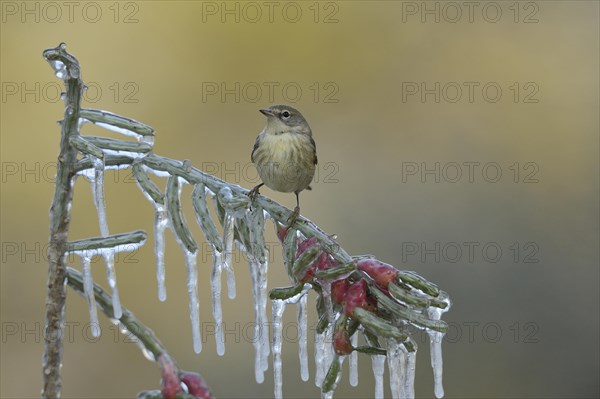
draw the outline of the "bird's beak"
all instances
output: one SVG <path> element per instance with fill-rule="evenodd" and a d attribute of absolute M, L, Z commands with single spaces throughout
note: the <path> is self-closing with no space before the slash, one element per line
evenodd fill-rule
<path fill-rule="evenodd" d="M 271 116 L 275 115 L 274 114 L 270 109 L 260 109 L 259 111 L 264 115 L 268 117 Z"/>

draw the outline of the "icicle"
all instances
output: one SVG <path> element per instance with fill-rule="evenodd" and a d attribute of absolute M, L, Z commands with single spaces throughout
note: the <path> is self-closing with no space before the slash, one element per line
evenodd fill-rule
<path fill-rule="evenodd" d="M 268 264 L 265 260 L 265 263 L 257 263 L 258 267 L 260 302 L 261 324 L 262 332 L 261 337 L 262 341 L 261 348 L 261 363 L 263 371 L 268 370 L 270 349 L 269 336 L 267 328 L 268 322 L 266 311 L 267 302 L 268 298 L 267 287 L 268 282 L 267 279 Z"/>
<path fill-rule="evenodd" d="M 165 301 L 167 297 L 165 282 L 165 264 L 164 260 L 165 244 L 165 239 L 164 237 L 165 231 L 169 224 L 168 213 L 167 208 L 164 204 L 164 196 L 152 181 L 146 175 L 146 169 L 138 164 L 134 164 L 132 168 L 137 183 L 143 194 L 146 198 L 153 206 L 155 210 L 154 227 L 154 249 L 156 260 L 156 269 L 158 297 L 160 301 Z"/>
<path fill-rule="evenodd" d="M 333 336 L 334 324 L 330 323 L 323 333 L 321 334 L 316 333 L 315 342 L 315 357 L 316 367 L 315 386 L 321 387 L 324 379 L 334 358 L 333 344 Z"/>
<path fill-rule="evenodd" d="M 198 289 L 198 281 L 196 261 L 197 261 L 198 248 L 183 216 L 180 199 L 183 186 L 186 183 L 184 179 L 174 176 L 170 176 L 167 181 L 166 196 L 166 206 L 169 217 L 169 226 L 173 232 L 177 242 L 181 248 L 184 254 L 187 273 L 187 285 L 189 300 L 189 305 L 194 351 L 199 354 L 202 349 L 202 345 L 200 331 L 200 323 Z"/>
<path fill-rule="evenodd" d="M 168 217 L 166 208 L 164 205 L 156 203 L 152 201 L 155 207 L 154 238 L 155 244 L 154 248 L 156 259 L 157 286 L 158 292 L 158 297 L 160 301 L 165 301 L 167 297 L 165 282 L 165 264 L 164 260 L 165 240 L 164 233 L 168 225 Z"/>
<path fill-rule="evenodd" d="M 385 364 L 386 356 L 382 355 L 372 355 L 371 357 L 372 363 L 372 367 L 375 380 L 375 388 L 374 399 L 384 399 L 384 392 L 383 381 L 385 368 Z"/>
<path fill-rule="evenodd" d="M 444 391 L 442 379 L 443 371 L 443 367 L 442 350 L 441 346 L 445 334 L 444 333 L 427 329 L 430 340 L 430 350 L 431 364 L 434 376 L 434 392 L 437 399 L 444 397 Z M 427 309 L 428 317 L 432 320 L 440 320 L 442 315 L 451 308 L 451 302 L 447 293 L 443 291 L 439 291 L 438 300 L 441 301 L 446 302 L 448 306 L 444 309 L 432 306 Z"/>
<path fill-rule="evenodd" d="M 226 211 L 223 229 L 224 229 L 223 244 L 224 244 L 223 253 L 223 267 L 227 273 L 227 277 L 228 295 L 229 299 L 234 299 L 236 296 L 235 276 L 232 262 L 233 254 L 234 226 L 234 216 L 227 212 Z"/>
<path fill-rule="evenodd" d="M 349 379 L 350 385 L 354 387 L 358 386 L 358 354 L 356 351 L 352 351 L 352 352 L 349 356 Z M 352 347 L 358 347 L 358 333 L 355 332 L 351 338 L 351 343 Z"/>
<path fill-rule="evenodd" d="M 262 293 L 260 279 L 260 266 L 259 262 L 251 256 L 249 256 L 249 265 L 251 277 L 254 302 L 255 317 L 254 334 L 254 340 L 253 344 L 255 349 L 255 378 L 258 384 L 264 382 L 264 373 L 265 369 L 263 363 L 263 345 L 264 341 L 263 337 L 266 317 L 263 312 L 261 295 Z"/>
<path fill-rule="evenodd" d="M 192 326 L 193 345 L 195 353 L 200 353 L 202 349 L 202 345 L 200 331 L 200 326 L 199 305 L 197 287 L 197 279 L 198 281 L 196 264 L 197 256 L 197 252 L 193 252 L 193 253 L 182 247 L 185 255 L 185 260 L 187 272 L 187 285 L 189 300 L 190 317 Z"/>
<path fill-rule="evenodd" d="M 390 388 L 393 399 L 405 399 L 406 397 L 405 389 L 406 371 L 406 349 L 396 340 L 390 337 L 387 341 L 387 358 L 389 373 Z"/>
<path fill-rule="evenodd" d="M 416 350 L 413 352 L 408 351 L 407 354 L 406 376 L 405 383 L 405 392 L 408 399 L 415 399 L 415 391 L 414 387 L 416 367 Z M 416 343 L 412 344 L 416 347 Z"/>
<path fill-rule="evenodd" d="M 274 395 L 275 399 L 282 399 L 282 361 L 281 357 L 282 347 L 282 318 L 286 304 L 284 300 L 272 300 L 273 342 L 273 359 L 274 381 Z"/>
<path fill-rule="evenodd" d="M 250 272 L 252 277 L 253 293 L 255 308 L 255 340 L 254 344 L 255 348 L 255 375 L 258 383 L 262 383 L 264 379 L 264 371 L 268 370 L 270 346 L 269 337 L 266 328 L 268 322 L 266 314 L 267 298 L 268 257 L 262 257 L 258 255 L 265 250 L 259 243 L 264 242 L 263 231 L 261 228 L 248 228 L 248 239 L 249 247 L 245 248 L 249 261 Z M 245 213 L 245 220 L 248 222 L 254 216 L 259 214 L 252 214 L 253 211 L 246 211 L 247 208 L 243 208 Z M 261 223 L 260 220 L 256 223 Z"/>
<path fill-rule="evenodd" d="M 309 379 L 308 359 L 307 344 L 308 327 L 307 314 L 307 310 L 306 308 L 308 295 L 304 294 L 300 299 L 297 304 L 298 340 L 299 338 L 299 353 L 301 377 L 302 381 L 308 381 Z"/>
<path fill-rule="evenodd" d="M 392 399 L 400 399 L 400 393 L 399 389 L 400 381 L 399 382 L 400 374 L 399 370 L 400 366 L 398 357 L 397 348 L 398 345 L 395 341 L 388 339 L 387 344 L 387 361 L 389 377 L 389 382 L 391 393 Z"/>
<path fill-rule="evenodd" d="M 84 292 L 88 305 L 88 309 L 90 314 L 90 318 L 91 332 L 93 337 L 100 337 L 100 330 L 94 293 L 94 284 L 91 269 L 91 256 L 81 255 L 82 265 L 82 272 L 84 288 Z"/>
<path fill-rule="evenodd" d="M 222 319 L 221 296 L 221 286 L 222 260 L 222 254 L 213 247 L 213 263 L 211 275 L 211 285 L 213 308 L 213 316 L 216 326 L 216 331 L 215 335 L 217 354 L 223 356 L 225 352 Z"/>
<path fill-rule="evenodd" d="M 261 332 L 259 314 L 258 281 L 258 268 L 256 264 L 257 263 L 253 258 L 249 257 L 249 266 L 251 277 L 253 300 L 254 298 L 254 310 L 255 316 L 253 345 L 255 349 L 255 378 L 258 384 L 264 382 L 264 373 L 260 364 L 262 350 L 261 349 L 262 340 L 260 337 Z"/>
<path fill-rule="evenodd" d="M 430 340 L 430 350 L 431 364 L 434 376 L 434 392 L 437 399 L 444 397 L 444 390 L 442 381 L 443 367 L 442 350 L 441 346 L 444 335 L 443 333 L 431 330 L 427 330 Z M 432 307 L 428 308 L 428 316 L 433 320 L 439 320 L 443 312 L 442 309 Z"/>
<path fill-rule="evenodd" d="M 116 274 L 114 256 L 114 251 L 111 249 L 107 249 L 109 250 L 103 251 L 103 256 L 106 266 L 106 271 L 107 275 L 108 283 L 112 291 L 113 311 L 114 317 L 119 318 L 122 316 L 122 312 L 118 290 L 116 278 Z"/>
<path fill-rule="evenodd" d="M 324 367 L 323 367 L 325 352 L 326 330 L 321 333 L 315 332 L 315 367 L 316 371 L 315 378 L 315 386 L 320 387 L 322 383 L 325 376 Z"/>
<path fill-rule="evenodd" d="M 104 196 L 104 160 L 98 158 L 92 157 L 94 168 L 94 178 L 92 182 L 92 190 L 94 201 L 98 216 L 101 235 L 106 238 L 109 234 L 106 212 L 106 208 Z M 116 278 L 116 274 L 114 260 L 114 251 L 107 250 L 101 252 L 105 262 L 106 268 L 107 279 L 112 292 L 113 310 L 114 317 L 118 319 L 121 317 L 122 313 L 117 285 Z"/>

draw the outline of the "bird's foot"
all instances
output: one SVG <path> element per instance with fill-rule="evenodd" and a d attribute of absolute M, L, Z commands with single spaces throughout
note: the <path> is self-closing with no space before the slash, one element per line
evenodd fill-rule
<path fill-rule="evenodd" d="M 253 188 L 253 189 L 249 191 L 248 196 L 252 202 L 255 198 L 259 193 L 259 189 L 261 186 L 262 185 L 258 185 Z"/>
<path fill-rule="evenodd" d="M 298 218 L 300 213 L 300 208 L 297 206 L 296 206 L 293 212 L 290 216 L 287 221 L 288 225 L 288 228 L 291 228 Z"/>

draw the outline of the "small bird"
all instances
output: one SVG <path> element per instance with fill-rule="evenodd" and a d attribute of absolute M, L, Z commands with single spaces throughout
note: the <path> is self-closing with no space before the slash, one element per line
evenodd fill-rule
<path fill-rule="evenodd" d="M 251 160 L 256 166 L 262 183 L 254 187 L 248 194 L 252 200 L 258 193 L 261 186 L 265 185 L 273 190 L 286 193 L 295 192 L 297 204 L 292 214 L 288 220 L 290 226 L 295 222 L 300 213 L 299 198 L 299 193 L 306 189 L 311 190 L 310 184 L 314 176 L 317 162 L 316 145 L 312 137 L 312 132 L 306 120 L 299 111 L 288 105 L 273 105 L 268 108 L 259 111 L 267 117 L 266 126 L 258 136 L 251 154 Z"/>

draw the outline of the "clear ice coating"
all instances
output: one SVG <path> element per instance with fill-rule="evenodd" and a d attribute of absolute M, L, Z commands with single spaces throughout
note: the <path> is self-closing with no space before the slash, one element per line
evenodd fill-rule
<path fill-rule="evenodd" d="M 104 196 L 104 175 L 105 169 L 104 160 L 90 156 L 93 162 L 94 168 L 94 177 L 91 182 L 92 191 L 94 202 L 97 212 L 101 236 L 106 238 L 109 234 L 106 212 L 106 208 Z M 106 250 L 101 252 L 106 265 L 107 279 L 112 292 L 113 310 L 114 317 L 117 319 L 121 318 L 122 312 L 117 285 L 114 257 L 114 251 Z"/>
<path fill-rule="evenodd" d="M 147 153 L 141 152 L 131 151 L 119 150 L 107 149 L 103 149 L 103 152 L 107 155 L 121 156 L 125 156 L 130 157 L 134 159 L 138 158 L 142 158 L 147 155 Z"/>
<path fill-rule="evenodd" d="M 285 309 L 286 303 L 284 300 L 280 300 L 274 299 L 272 303 L 273 340 L 273 359 L 274 381 L 274 395 L 275 399 L 282 399 L 282 361 L 281 357 L 282 347 L 282 317 Z"/>
<path fill-rule="evenodd" d="M 350 385 L 354 387 L 358 386 L 358 352 L 352 351 L 349 357 L 349 379 Z M 355 332 L 351 338 L 351 343 L 352 347 L 358 347 L 358 333 Z"/>
<path fill-rule="evenodd" d="M 134 342 L 140 349 L 143 355 L 146 359 L 150 361 L 155 362 L 156 360 L 153 353 L 133 334 L 127 327 L 118 320 L 114 319 L 110 319 L 112 323 L 118 326 L 120 332 L 127 336 L 127 342 Z"/>
<path fill-rule="evenodd" d="M 331 290 L 332 282 L 328 280 L 318 281 L 322 289 L 322 296 L 326 307 L 329 323 L 333 324 L 335 320 L 335 317 L 333 309 L 333 305 L 331 295 Z"/>
<path fill-rule="evenodd" d="M 386 355 L 371 355 L 372 364 L 372 368 L 374 376 L 375 382 L 375 388 L 374 399 L 384 399 L 384 388 L 383 383 L 385 367 Z"/>
<path fill-rule="evenodd" d="M 131 130 L 124 128 L 123 128 L 106 123 L 99 122 L 95 122 L 96 125 L 106 129 L 123 135 L 129 137 L 135 138 L 138 142 L 142 141 L 144 136 Z"/>
<path fill-rule="evenodd" d="M 52 60 L 54 61 L 50 61 L 51 67 L 54 69 L 56 77 L 62 80 L 66 80 L 68 77 L 68 71 L 65 64 L 61 61 L 57 60 Z"/>

